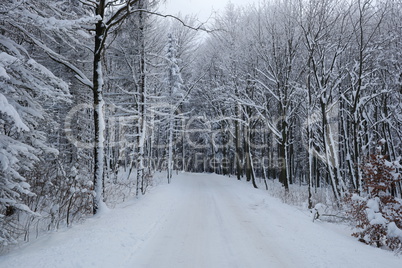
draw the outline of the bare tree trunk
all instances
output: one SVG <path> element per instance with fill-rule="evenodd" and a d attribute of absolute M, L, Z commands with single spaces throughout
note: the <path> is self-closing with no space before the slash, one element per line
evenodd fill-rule
<path fill-rule="evenodd" d="M 235 148 L 236 170 L 237 179 L 240 180 L 243 172 L 242 167 L 242 158 L 241 139 L 241 126 L 239 120 L 241 119 L 240 114 L 240 110 L 239 105 L 241 104 L 236 104 L 235 111 L 236 115 L 235 128 Z"/>
<path fill-rule="evenodd" d="M 104 119 L 103 108 L 104 104 L 103 95 L 103 83 L 102 64 L 101 57 L 103 49 L 103 40 L 106 29 L 104 22 L 100 19 L 96 24 L 93 70 L 93 93 L 95 138 L 94 155 L 94 177 L 93 181 L 95 194 L 93 202 L 93 213 L 96 214 L 103 200 L 103 189 L 104 155 Z M 99 15 L 103 20 L 105 6 L 105 0 L 101 0 L 97 6 L 96 15 Z"/>
<path fill-rule="evenodd" d="M 279 146 L 279 150 L 280 170 L 280 175 L 279 180 L 282 184 L 284 187 L 287 192 L 289 188 L 288 181 L 288 176 L 287 171 L 288 173 L 287 158 L 287 152 L 286 148 L 287 144 L 287 124 L 283 118 L 282 123 L 281 135 L 282 133 L 281 140 Z"/>
<path fill-rule="evenodd" d="M 145 27 L 145 16 L 144 12 L 139 12 L 139 33 L 140 51 L 139 72 L 140 70 L 139 89 L 139 94 L 138 113 L 140 118 L 139 123 L 138 129 L 139 131 L 137 141 L 137 158 L 137 177 L 136 196 L 140 195 L 139 194 L 139 187 L 143 195 L 144 193 L 144 151 L 146 135 L 146 116 L 145 112 L 146 98 L 146 74 L 145 51 L 145 39 L 144 35 Z M 143 9 L 145 8 L 143 0 L 138 1 L 138 8 Z"/>

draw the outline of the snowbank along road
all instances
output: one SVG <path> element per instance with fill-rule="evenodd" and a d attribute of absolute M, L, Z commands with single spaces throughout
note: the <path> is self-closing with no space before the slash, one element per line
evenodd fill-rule
<path fill-rule="evenodd" d="M 234 267 L 395 267 L 402 267 L 402 259 L 389 252 L 364 245 L 358 242 L 345 231 L 345 227 L 319 222 L 312 222 L 308 213 L 282 203 L 278 200 L 268 196 L 267 192 L 254 189 L 250 186 L 231 178 L 208 174 L 182 174 L 173 179 L 172 185 L 160 185 L 142 199 L 124 203 L 117 208 L 103 213 L 88 220 L 83 224 L 41 238 L 7 255 L 0 257 L 0 267 L 151 267 L 182 268 L 203 267 L 213 268 Z"/>

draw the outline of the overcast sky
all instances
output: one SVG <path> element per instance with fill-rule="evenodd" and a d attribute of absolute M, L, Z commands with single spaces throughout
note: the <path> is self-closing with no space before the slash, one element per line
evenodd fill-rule
<path fill-rule="evenodd" d="M 160 10 L 174 15 L 180 12 L 184 15 L 190 14 L 194 14 L 198 16 L 199 20 L 203 22 L 207 20 L 213 11 L 223 11 L 229 0 L 166 0 L 166 4 L 161 4 Z M 254 0 L 231 0 L 231 2 L 237 6 L 244 5 L 254 2 Z"/>

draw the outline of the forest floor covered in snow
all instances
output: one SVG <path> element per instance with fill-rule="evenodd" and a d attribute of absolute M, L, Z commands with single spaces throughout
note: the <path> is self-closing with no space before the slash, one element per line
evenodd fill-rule
<path fill-rule="evenodd" d="M 283 203 L 278 199 L 269 196 L 266 191 L 252 188 L 249 184 L 225 177 L 212 174 L 191 174 L 185 173 L 174 177 L 171 185 L 162 184 L 152 189 L 150 193 L 139 199 L 132 199 L 85 221 L 85 222 L 39 238 L 6 255 L 0 256 L 0 267 L 168 267 L 254 267 L 402 267 L 402 258 L 394 253 L 364 245 L 351 236 L 347 226 L 317 221 L 313 222 L 309 212 Z"/>

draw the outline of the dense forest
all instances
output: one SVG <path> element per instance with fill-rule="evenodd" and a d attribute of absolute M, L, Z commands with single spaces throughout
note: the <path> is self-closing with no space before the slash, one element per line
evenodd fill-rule
<path fill-rule="evenodd" d="M 245 7 L 237 7 L 229 3 L 225 11 L 207 24 L 201 23 L 194 16 L 181 17 L 159 13 L 157 8 L 162 1 L 140 0 L 2 0 L 0 7 L 0 244 L 6 247 L 45 231 L 69 225 L 101 210 L 105 203 L 110 206 L 133 195 L 142 196 L 152 184 L 154 172 L 164 172 L 167 182 L 174 181 L 175 171 L 212 172 L 250 181 L 253 187 L 268 187 L 268 182 L 275 180 L 282 185 L 285 195 L 291 195 L 294 185 L 306 191 L 308 209 L 312 209 L 319 203 L 314 196 L 321 188 L 329 191 L 328 205 L 346 212 L 359 228 L 355 235 L 365 243 L 397 249 L 402 245 L 402 191 L 401 176 L 402 124 L 402 2 L 398 0 L 272 0 Z"/>

